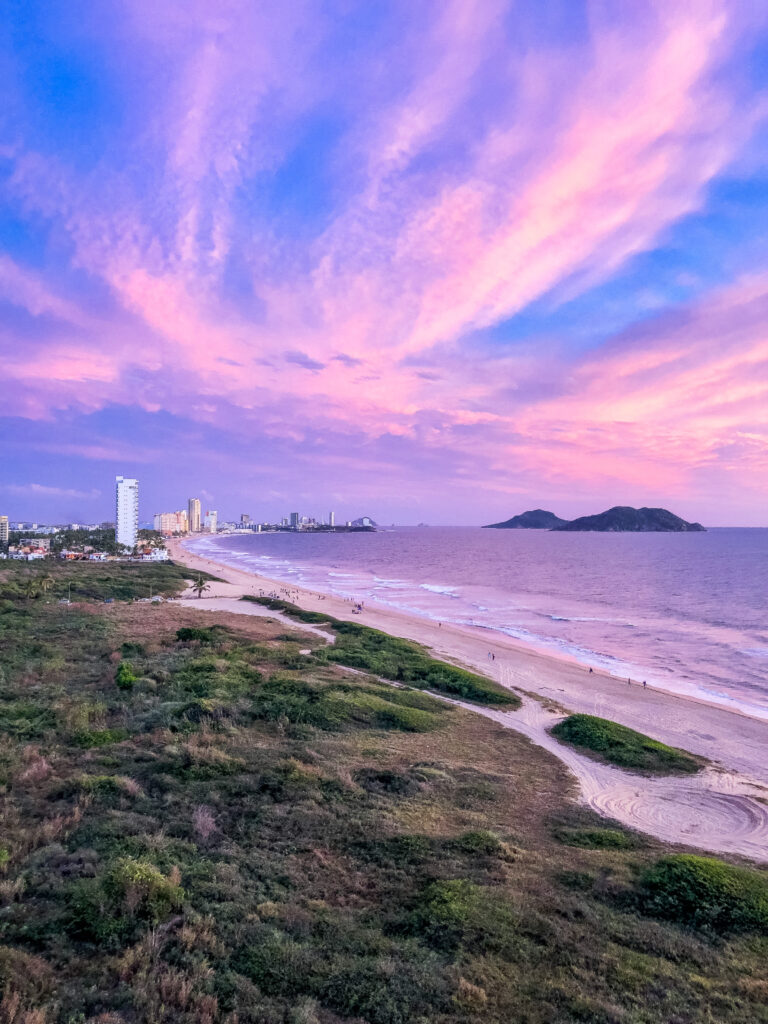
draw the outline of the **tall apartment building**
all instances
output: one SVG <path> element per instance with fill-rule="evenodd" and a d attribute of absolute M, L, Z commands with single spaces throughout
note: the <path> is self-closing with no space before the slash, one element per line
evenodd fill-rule
<path fill-rule="evenodd" d="M 9 521 L 8 516 L 2 515 L 4 516 L 0 516 L 0 545 L 4 545 L 8 543 L 9 537 Z"/>
<path fill-rule="evenodd" d="M 214 534 L 218 531 L 218 510 L 211 510 L 206 512 L 204 523 L 205 529 L 207 531 Z"/>
<path fill-rule="evenodd" d="M 188 526 L 189 532 L 196 533 L 201 532 L 201 501 L 197 498 L 190 498 L 188 501 Z"/>
<path fill-rule="evenodd" d="M 298 529 L 300 524 L 300 517 L 298 512 L 291 512 L 290 515 L 290 525 L 292 529 Z"/>
<path fill-rule="evenodd" d="M 335 513 L 336 512 L 332 511 L 329 514 L 328 525 L 332 527 L 336 526 L 335 525 Z"/>
<path fill-rule="evenodd" d="M 153 528 L 157 531 L 165 535 L 174 534 L 184 534 L 188 532 L 189 528 L 188 515 L 184 509 L 173 512 L 155 514 L 153 518 Z"/>
<path fill-rule="evenodd" d="M 116 517 L 115 538 L 117 543 L 131 549 L 136 546 L 138 535 L 138 510 L 139 504 L 138 489 L 138 480 L 116 476 Z"/>

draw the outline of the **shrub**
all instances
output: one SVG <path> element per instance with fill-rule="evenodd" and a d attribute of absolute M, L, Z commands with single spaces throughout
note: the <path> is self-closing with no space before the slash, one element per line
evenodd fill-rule
<path fill-rule="evenodd" d="M 616 829 L 594 828 L 562 828 L 555 831 L 555 838 L 565 845 L 590 849 L 631 849 L 635 848 L 640 844 L 634 836 Z"/>
<path fill-rule="evenodd" d="M 157 867 L 145 860 L 126 857 L 118 860 L 112 865 L 104 877 L 102 885 L 104 893 L 114 906 L 121 907 L 132 916 L 153 925 L 158 923 L 181 906 L 185 894 L 177 878 L 164 876 Z"/>
<path fill-rule="evenodd" d="M 585 714 L 573 714 L 555 725 L 551 732 L 559 740 L 617 766 L 628 770 L 651 774 L 693 774 L 701 769 L 703 762 L 685 751 L 670 747 L 647 736 L 614 722 Z"/>
<path fill-rule="evenodd" d="M 518 943 L 519 918 L 502 893 L 470 882 L 465 879 L 450 879 L 429 883 L 421 894 L 409 922 L 410 928 L 435 948 L 448 950 L 461 946 L 481 951 L 509 954 Z"/>
<path fill-rule="evenodd" d="M 663 857 L 642 875 L 640 882 L 639 905 L 646 914 L 676 921 L 697 928 L 705 928 L 716 932 L 751 931 L 768 934 L 768 874 L 758 870 L 734 866 L 714 858 L 685 854 Z"/>
<path fill-rule="evenodd" d="M 509 848 L 492 832 L 484 830 L 473 830 L 460 835 L 453 841 L 453 845 L 463 853 L 478 856 L 501 856 L 509 853 Z"/>
<path fill-rule="evenodd" d="M 115 682 L 118 688 L 122 690 L 129 690 L 133 688 L 137 678 L 133 671 L 129 662 L 125 661 L 121 661 L 118 665 L 115 677 Z"/>
<path fill-rule="evenodd" d="M 73 737 L 73 741 L 76 746 L 86 749 L 100 747 L 121 742 L 128 738 L 129 734 L 127 729 L 119 728 L 114 729 L 84 730 L 76 733 Z"/>
<path fill-rule="evenodd" d="M 72 885 L 66 893 L 65 928 L 75 937 L 96 942 L 113 940 L 128 941 L 144 928 L 157 925 L 183 904 L 184 892 L 179 883 L 178 872 L 174 869 L 168 877 L 147 860 L 125 857 L 114 861 L 102 878 L 81 880 Z"/>
<path fill-rule="evenodd" d="M 219 642 L 222 638 L 222 633 L 226 632 L 221 626 L 213 626 L 211 627 L 183 627 L 178 629 L 176 633 L 176 639 L 181 642 L 199 642 L 200 644 L 209 645 Z"/>

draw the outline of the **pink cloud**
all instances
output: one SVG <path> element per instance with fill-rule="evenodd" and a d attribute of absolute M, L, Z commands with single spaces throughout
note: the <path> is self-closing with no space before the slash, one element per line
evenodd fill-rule
<path fill-rule="evenodd" d="M 251 428 L 301 443 L 316 434 L 411 440 L 429 453 L 444 447 L 476 459 L 478 480 L 492 467 L 567 482 L 588 479 L 683 489 L 703 470 L 727 473 L 737 459 L 762 469 L 766 394 L 765 283 L 759 276 L 695 307 L 683 327 L 651 325 L 638 343 L 625 338 L 577 360 L 550 339 L 540 353 L 521 346 L 502 355 L 467 340 L 467 334 L 498 324 L 549 293 L 566 294 L 604 280 L 704 202 L 707 185 L 738 153 L 764 110 L 743 105 L 721 67 L 736 52 L 745 20 L 731 4 L 708 0 L 693 6 L 651 4 L 619 20 L 593 9 L 588 46 L 544 47 L 507 58 L 503 28 L 510 6 L 500 0 L 449 0 L 386 53 L 403 77 L 380 75 L 352 52 L 345 66 L 328 67 L 322 53 L 334 19 L 310 3 L 292 4 L 277 18 L 268 6 L 236 2 L 186 5 L 133 0 L 120 27 L 130 46 L 163 57 L 164 69 L 139 153 L 156 172 L 146 195 L 129 172 L 104 165 L 85 177 L 64 162 L 19 147 L 9 191 L 24 209 L 55 223 L 73 248 L 72 267 L 108 289 L 116 311 L 96 315 L 85 298 L 63 297 L 40 276 L 0 258 L 0 291 L 32 316 L 52 315 L 66 324 L 66 338 L 50 338 L 33 351 L 14 350 L 14 336 L 3 335 L 8 409 L 35 419 L 69 406 L 90 410 L 121 403 L 219 423 L 223 407 Z M 239 224 L 256 177 L 278 168 L 318 101 L 330 101 L 349 118 L 332 171 L 355 169 L 354 185 L 341 191 L 326 229 L 306 240 L 275 238 L 260 220 Z M 227 260 L 238 244 L 263 314 L 256 319 L 225 292 Z M 365 90 L 366 103 L 357 108 L 350 84 Z M 433 157 L 441 143 L 450 155 Z"/>

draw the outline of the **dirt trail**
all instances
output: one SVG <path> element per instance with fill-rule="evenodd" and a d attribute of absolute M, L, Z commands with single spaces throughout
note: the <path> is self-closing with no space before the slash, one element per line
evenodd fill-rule
<path fill-rule="evenodd" d="M 593 760 L 558 742 L 548 731 L 563 715 L 524 695 L 520 710 L 510 711 L 484 707 L 433 694 L 436 698 L 492 720 L 525 736 L 551 753 L 567 766 L 579 782 L 582 802 L 601 814 L 626 826 L 670 843 L 687 845 L 710 852 L 741 855 L 757 861 L 768 862 L 768 803 L 768 787 L 731 772 L 712 767 L 692 776 L 674 776 L 657 779 L 633 775 Z M 332 644 L 334 635 L 315 626 L 297 621 L 263 606 L 233 597 L 214 597 L 206 599 L 182 599 L 180 603 L 202 612 L 222 611 L 273 618 L 294 629 L 318 635 Z M 479 671 L 499 676 L 503 685 L 510 685 L 502 672 L 475 665 Z"/>

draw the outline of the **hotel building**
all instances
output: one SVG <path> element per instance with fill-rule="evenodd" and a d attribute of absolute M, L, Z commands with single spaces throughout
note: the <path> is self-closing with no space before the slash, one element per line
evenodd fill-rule
<path fill-rule="evenodd" d="M 2 515 L 4 516 L 0 516 L 0 545 L 4 545 L 8 543 L 9 537 L 9 521 L 8 516 Z"/>
<path fill-rule="evenodd" d="M 116 481 L 116 519 L 115 538 L 117 543 L 131 549 L 135 547 L 138 537 L 138 480 L 117 476 Z"/>

